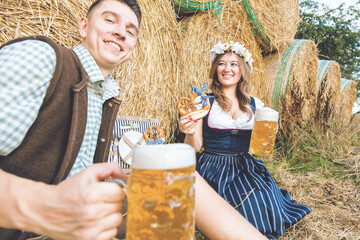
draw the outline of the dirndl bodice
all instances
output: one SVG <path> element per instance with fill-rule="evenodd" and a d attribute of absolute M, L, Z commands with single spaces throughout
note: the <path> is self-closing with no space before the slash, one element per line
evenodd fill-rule
<path fill-rule="evenodd" d="M 203 122 L 203 145 L 204 149 L 208 151 L 212 151 L 222 153 L 231 153 L 248 152 L 252 130 L 253 129 L 248 129 L 236 128 L 236 125 L 232 128 L 226 129 L 221 129 L 209 127 L 209 116 L 211 112 L 214 105 L 214 99 L 210 98 L 211 107 L 209 111 L 209 114 L 204 117 Z M 253 115 L 254 115 L 256 110 L 255 99 L 251 97 L 250 107 Z"/>

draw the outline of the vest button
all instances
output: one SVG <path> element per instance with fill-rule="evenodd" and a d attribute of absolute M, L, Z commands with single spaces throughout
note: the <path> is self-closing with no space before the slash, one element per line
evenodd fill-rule
<path fill-rule="evenodd" d="M 236 135 L 239 131 L 235 129 L 233 130 L 231 130 L 231 134 L 234 135 Z"/>
<path fill-rule="evenodd" d="M 104 143 L 105 142 L 105 138 L 100 138 L 100 140 L 99 138 L 100 142 Z"/>

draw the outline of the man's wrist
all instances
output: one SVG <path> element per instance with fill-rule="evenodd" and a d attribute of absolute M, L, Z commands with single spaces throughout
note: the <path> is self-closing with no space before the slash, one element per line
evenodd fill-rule
<path fill-rule="evenodd" d="M 17 229 L 25 231 L 37 232 L 39 230 L 41 224 L 38 224 L 43 220 L 39 218 L 40 214 L 40 207 L 43 201 L 47 201 L 44 198 L 44 194 L 50 186 L 44 183 L 18 177 L 14 175 L 7 174 L 7 188 L 5 192 L 7 193 L 7 203 L 4 205 L 7 207 L 1 210 L 8 212 L 5 215 L 7 223 L 3 224 L 5 228 L 10 228 Z"/>

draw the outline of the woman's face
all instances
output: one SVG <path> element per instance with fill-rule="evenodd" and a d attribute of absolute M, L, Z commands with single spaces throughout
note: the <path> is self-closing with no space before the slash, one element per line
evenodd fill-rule
<path fill-rule="evenodd" d="M 226 88 L 236 86 L 239 81 L 241 77 L 241 72 L 239 64 L 240 64 L 239 60 L 239 56 L 237 54 L 229 52 L 230 53 L 225 53 L 220 59 L 219 63 L 217 67 L 217 75 L 220 82 L 223 88 Z"/>

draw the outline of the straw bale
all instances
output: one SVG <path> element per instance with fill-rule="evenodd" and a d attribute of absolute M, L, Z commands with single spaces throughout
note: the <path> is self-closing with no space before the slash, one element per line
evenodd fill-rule
<path fill-rule="evenodd" d="M 177 44 L 180 40 L 175 13 L 170 1 L 166 0 L 138 0 L 143 15 L 138 39 L 137 46 L 130 60 L 116 69 L 114 75 L 122 90 L 119 97 L 122 101 L 119 114 L 159 119 L 161 129 L 162 127 L 165 131 L 167 141 L 171 138 L 177 125 L 178 113 L 176 106 L 178 93 L 179 77 L 178 48 Z"/>
<path fill-rule="evenodd" d="M 266 54 L 276 49 L 279 51 L 286 49 L 291 43 L 296 33 L 298 24 L 300 19 L 299 14 L 299 0 L 241 0 L 241 1 L 252 24 L 256 35 L 256 39 L 262 47 L 265 55 Z"/>
<path fill-rule="evenodd" d="M 65 0 L 61 1 L 55 0 L 28 0 L 16 1 L 0 0 L 0 45 L 14 38 L 33 35 L 45 35 L 65 46 L 70 47 L 76 46 L 80 41 L 80 37 L 78 33 L 78 23 L 81 16 L 83 16 L 91 1 L 89 0 Z"/>
<path fill-rule="evenodd" d="M 216 12 L 220 12 L 222 5 L 220 0 L 197 0 L 199 1 L 193 0 L 171 0 L 175 9 L 176 12 L 181 15 L 181 14 L 185 14 L 194 13 L 201 11 L 213 10 Z"/>
<path fill-rule="evenodd" d="M 337 117 L 342 123 L 347 124 L 350 122 L 353 107 L 357 97 L 357 82 L 355 81 L 350 80 L 342 78 L 341 80 L 341 84 L 340 97 L 339 102 L 336 108 L 337 112 Z"/>
<path fill-rule="evenodd" d="M 352 114 L 351 118 L 351 122 L 357 124 L 359 127 L 360 125 L 360 112 L 359 112 Z"/>
<path fill-rule="evenodd" d="M 201 89 L 205 82 L 210 83 L 209 78 L 209 71 L 211 66 L 210 51 L 213 45 L 220 41 L 224 42 L 235 41 L 242 43 L 252 54 L 254 60 L 252 76 L 252 87 L 251 94 L 262 99 L 262 97 L 257 90 L 258 86 L 262 84 L 264 74 L 263 71 L 263 63 L 260 49 L 255 40 L 252 30 L 245 13 L 239 2 L 228 0 L 222 1 L 222 10 L 220 18 L 212 11 L 204 11 L 190 17 L 184 18 L 181 22 L 182 26 L 181 43 L 181 49 L 179 56 L 182 62 L 180 88 L 182 91 L 183 96 L 191 96 L 191 87 L 196 86 Z M 207 88 L 206 92 L 210 92 Z"/>
<path fill-rule="evenodd" d="M 317 79 L 317 99 L 315 113 L 315 119 L 316 119 L 323 123 L 326 123 L 335 110 L 335 106 L 339 100 L 341 79 L 340 66 L 336 61 L 319 60 L 318 63 L 319 63 Z"/>
<path fill-rule="evenodd" d="M 265 75 L 265 80 L 260 89 L 263 96 L 268 96 L 264 100 L 266 104 L 280 111 L 285 120 L 289 116 L 294 117 L 299 124 L 312 118 L 313 118 L 315 112 L 316 94 L 316 81 L 318 65 L 317 50 L 314 42 L 310 40 L 294 40 L 289 48 L 281 52 L 274 53 L 264 57 Z"/>

